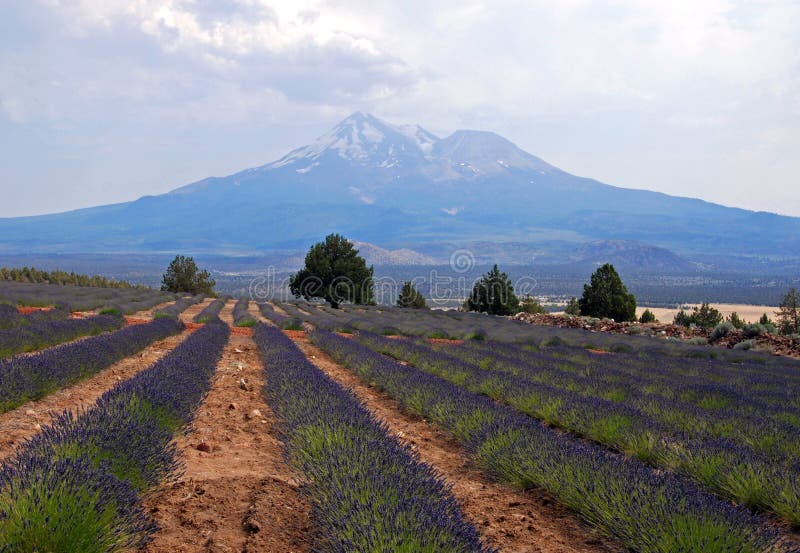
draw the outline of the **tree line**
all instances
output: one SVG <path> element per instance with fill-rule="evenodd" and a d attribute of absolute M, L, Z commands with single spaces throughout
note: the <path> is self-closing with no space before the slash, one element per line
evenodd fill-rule
<path fill-rule="evenodd" d="M 8 268 L 2 267 L 0 271 L 0 281 L 28 283 L 37 283 L 78 286 L 121 289 L 132 288 L 145 288 L 140 285 L 134 285 L 126 281 L 111 279 L 97 275 L 92 276 L 56 270 L 52 271 L 39 270 L 34 267 Z"/>
<path fill-rule="evenodd" d="M 290 290 L 298 298 L 323 299 L 335 308 L 344 303 L 374 305 L 374 271 L 359 254 L 353 243 L 338 234 L 331 234 L 323 241 L 312 246 L 305 258 L 305 266 L 290 278 Z M 592 274 L 580 298 L 573 297 L 566 306 L 566 314 L 612 319 L 618 322 L 633 321 L 648 323 L 657 321 L 655 316 L 648 308 L 636 319 L 636 298 L 630 293 L 613 265 L 605 263 Z M 476 282 L 461 309 L 497 315 L 513 315 L 520 312 L 545 313 L 543 306 L 533 297 L 518 298 L 508 274 L 495 265 Z M 800 295 L 794 287 L 784 297 L 777 313 L 777 327 L 782 333 L 791 334 L 800 332 Z M 722 315 L 717 316 L 707 303 L 690 314 L 681 311 L 674 322 L 678 324 L 701 324 L 706 327 L 713 320 L 713 326 L 722 322 Z M 423 308 L 427 306 L 424 296 L 411 281 L 405 281 L 400 289 L 396 304 L 402 308 Z M 741 328 L 745 323 L 733 312 L 727 322 Z M 773 324 L 766 313 L 760 322 Z"/>

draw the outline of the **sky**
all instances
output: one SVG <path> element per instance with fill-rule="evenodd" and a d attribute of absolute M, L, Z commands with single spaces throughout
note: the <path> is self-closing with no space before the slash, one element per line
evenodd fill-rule
<path fill-rule="evenodd" d="M 0 217 L 41 214 L 122 201 L 163 192 L 209 176 L 222 176 L 277 159 L 293 148 L 309 143 L 356 109 L 395 123 L 417 123 L 442 137 L 459 128 L 491 130 L 566 171 L 616 185 L 700 198 L 728 205 L 800 216 L 800 1 L 741 1 L 705 0 L 658 2 L 647 0 L 472 1 L 294 0 L 0 0 Z"/>

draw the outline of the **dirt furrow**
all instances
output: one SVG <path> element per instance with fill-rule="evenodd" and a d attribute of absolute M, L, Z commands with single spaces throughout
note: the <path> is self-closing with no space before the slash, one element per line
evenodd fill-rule
<path fill-rule="evenodd" d="M 234 325 L 233 324 L 233 309 L 236 303 L 236 299 L 228 301 L 220 312 L 219 316 L 221 320 L 230 326 Z"/>
<path fill-rule="evenodd" d="M 158 304 L 153 307 L 133 313 L 129 315 L 131 318 L 152 319 L 155 312 L 159 310 L 167 307 L 175 303 L 174 300 Z"/>
<path fill-rule="evenodd" d="M 80 382 L 57 391 L 39 400 L 26 403 L 14 410 L 0 414 L 0 461 L 6 459 L 13 453 L 15 446 L 41 429 L 41 425 L 48 423 L 51 419 L 52 414 L 58 414 L 65 410 L 74 410 L 91 406 L 99 396 L 119 382 L 128 379 L 151 365 L 176 347 L 189 335 L 189 330 L 183 333 L 155 342 L 137 354 L 122 360 L 102 371 Z"/>
<path fill-rule="evenodd" d="M 176 482 L 162 487 L 147 500 L 147 505 L 162 529 L 145 551 L 149 553 L 184 552 L 299 552 L 308 550 L 309 508 L 298 493 L 298 483 L 286 462 L 276 433 L 274 416 L 261 395 L 264 381 L 262 365 L 252 338 L 244 335 L 232 335 L 219 364 L 210 392 L 200 407 L 191 432 L 179 438 L 177 444 L 185 465 L 183 476 Z M 225 306 L 222 319 L 230 319 L 230 306 Z"/>
<path fill-rule="evenodd" d="M 199 303 L 191 306 L 187 308 L 184 312 L 180 314 L 180 319 L 185 323 L 189 323 L 193 322 L 194 317 L 198 315 L 201 311 L 216 299 L 214 298 L 207 298 Z"/>
<path fill-rule="evenodd" d="M 304 336 L 292 335 L 297 344 L 312 362 L 339 383 L 354 392 L 356 396 L 370 411 L 387 424 L 391 432 L 413 448 L 424 462 L 432 466 L 450 485 L 466 516 L 474 523 L 487 543 L 505 552 L 575 553 L 623 552 L 622 548 L 585 527 L 571 512 L 555 503 L 551 497 L 539 490 L 525 492 L 492 482 L 475 467 L 455 439 L 423 419 L 403 410 L 399 403 L 372 387 L 365 385 L 362 380 L 338 364 Z"/>

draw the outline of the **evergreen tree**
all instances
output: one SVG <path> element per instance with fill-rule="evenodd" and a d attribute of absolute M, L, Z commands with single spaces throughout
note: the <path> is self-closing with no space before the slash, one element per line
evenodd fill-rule
<path fill-rule="evenodd" d="M 792 288 L 783 298 L 779 306 L 779 310 L 776 314 L 779 330 L 784 334 L 792 334 L 800 332 L 800 295 L 796 288 Z"/>
<path fill-rule="evenodd" d="M 492 269 L 479 280 L 474 286 L 471 294 L 467 300 L 466 305 L 467 310 L 471 311 L 484 312 L 495 315 L 511 315 L 519 312 L 519 300 L 514 293 L 513 286 L 507 274 L 500 271 L 496 263 Z"/>
<path fill-rule="evenodd" d="M 656 316 L 653 312 L 648 309 L 646 309 L 642 314 L 639 319 L 639 323 L 653 323 L 657 322 Z"/>
<path fill-rule="evenodd" d="M 290 291 L 297 297 L 302 297 L 306 299 L 321 298 L 325 300 L 334 308 L 338 308 L 341 303 L 347 302 L 357 304 L 374 304 L 374 267 L 367 267 L 366 263 L 352 243 L 339 234 L 329 234 L 324 241 L 312 246 L 306 256 L 304 268 L 290 278 Z"/>
<path fill-rule="evenodd" d="M 530 295 L 526 295 L 522 300 L 520 308 L 521 312 L 532 314 L 546 314 L 547 310 L 543 307 L 535 297 Z"/>
<path fill-rule="evenodd" d="M 178 293 L 201 294 L 214 295 L 214 287 L 216 283 L 211 277 L 210 273 L 206 270 L 200 271 L 192 257 L 186 257 L 178 254 L 170 264 L 166 272 L 163 276 L 161 290 Z"/>
<path fill-rule="evenodd" d="M 733 311 L 728 317 L 727 320 L 734 328 L 739 329 L 743 328 L 745 323 L 743 319 L 739 316 L 737 312 Z"/>
<path fill-rule="evenodd" d="M 579 302 L 576 297 L 572 297 L 567 304 L 565 308 L 565 314 L 570 315 L 576 316 L 580 316 L 581 314 Z"/>
<path fill-rule="evenodd" d="M 635 297 L 628 292 L 617 272 L 611 264 L 606 263 L 591 276 L 590 284 L 584 285 L 584 293 L 579 302 L 581 314 L 594 317 L 607 317 L 619 322 L 624 321 L 635 321 L 636 303 Z"/>
<path fill-rule="evenodd" d="M 427 307 L 425 299 L 420 292 L 419 292 L 411 281 L 408 281 L 403 284 L 397 300 L 397 306 L 403 308 L 423 308 Z"/>

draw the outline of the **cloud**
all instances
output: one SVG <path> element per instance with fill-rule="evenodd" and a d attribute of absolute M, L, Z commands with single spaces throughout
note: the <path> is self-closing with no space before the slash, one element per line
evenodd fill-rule
<path fill-rule="evenodd" d="M 369 195 L 357 187 L 351 186 L 347 189 L 351 192 L 350 193 L 360 201 L 365 204 L 370 205 L 374 204 L 376 200 L 374 197 Z"/>
<path fill-rule="evenodd" d="M 568 170 L 616 184 L 698 195 L 722 202 L 733 189 L 749 205 L 800 212 L 800 200 L 791 198 L 792 175 L 800 172 L 800 161 L 783 157 L 800 143 L 800 4 L 792 0 L 732 1 L 566 0 L 562 2 L 519 0 L 422 2 L 295 0 L 35 0 L 0 5 L 0 141 L 12 143 L 23 129 L 40 146 L 38 169 L 10 164 L 12 174 L 45 189 L 54 179 L 73 191 L 67 199 L 74 202 L 89 178 L 100 193 L 83 203 L 167 190 L 189 177 L 199 178 L 269 161 L 314 138 L 356 108 L 399 122 L 419 123 L 443 134 L 464 127 L 497 131 L 536 154 Z M 757 198 L 746 194 L 759 173 L 766 182 Z M 126 170 L 132 159 L 145 160 L 136 179 Z M 66 160 L 78 159 L 88 170 L 77 175 Z M 8 209 L 24 212 L 32 205 L 21 203 Z"/>

